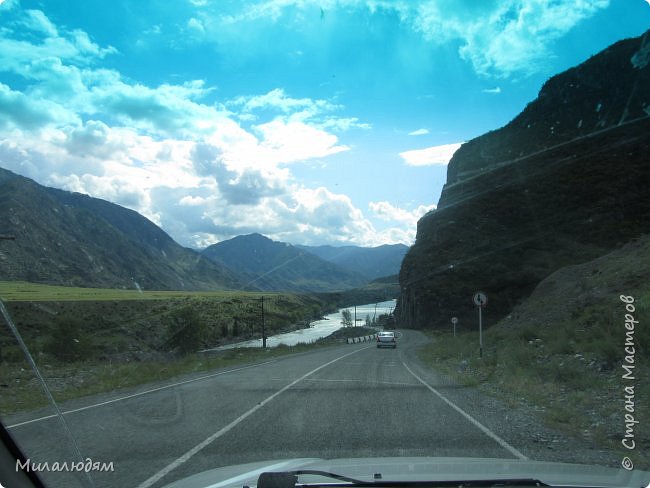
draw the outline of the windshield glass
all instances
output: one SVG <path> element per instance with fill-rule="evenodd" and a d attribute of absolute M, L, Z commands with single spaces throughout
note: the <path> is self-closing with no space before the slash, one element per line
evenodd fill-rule
<path fill-rule="evenodd" d="M 188 486 L 251 485 L 263 470 L 322 469 L 358 479 L 536 479 L 557 483 L 646 486 L 650 467 L 650 218 L 650 2 L 643 0 L 301 0 L 61 1 L 0 0 L 0 416 L 16 466 L 0 473 L 0 484 L 14 487 L 18 476 L 36 476 L 50 487 L 162 487 L 204 473 Z"/>

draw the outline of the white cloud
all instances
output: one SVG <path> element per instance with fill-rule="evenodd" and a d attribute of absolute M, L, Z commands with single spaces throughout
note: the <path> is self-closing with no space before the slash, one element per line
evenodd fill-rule
<path fill-rule="evenodd" d="M 482 92 L 484 93 L 493 94 L 497 94 L 501 93 L 501 88 L 497 86 L 498 87 L 496 87 L 489 89 L 483 89 Z"/>
<path fill-rule="evenodd" d="M 321 128 L 333 130 L 337 132 L 345 132 L 353 128 L 362 129 L 367 130 L 372 128 L 371 124 L 362 122 L 361 123 L 357 117 L 344 118 L 334 117 L 327 117 L 325 121 L 317 125 Z"/>
<path fill-rule="evenodd" d="M 199 34 L 205 34 L 205 29 L 204 25 L 202 21 L 194 17 L 189 19 L 187 23 L 187 27 L 192 31 Z"/>
<path fill-rule="evenodd" d="M 418 220 L 428 212 L 436 208 L 435 205 L 420 205 L 416 208 L 412 210 L 407 210 L 391 204 L 385 201 L 369 202 L 369 210 L 378 218 L 384 221 L 391 222 L 393 226 L 380 232 L 379 235 L 381 241 L 389 243 L 401 243 L 410 244 L 415 241 Z"/>
<path fill-rule="evenodd" d="M 47 100 L 39 99 L 35 99 L 21 92 L 13 90 L 8 86 L 0 82 L 0 127 L 19 128 L 36 130 L 52 124 L 56 122 L 61 123 L 75 123 L 79 120 L 76 115 L 63 107 L 59 104 Z"/>
<path fill-rule="evenodd" d="M 288 163 L 308 160 L 314 158 L 320 158 L 349 150 L 347 146 L 338 144 L 338 139 L 334 135 L 301 122 L 286 121 L 278 118 L 273 121 L 255 126 L 255 130 L 262 135 L 261 147 L 269 150 L 269 155 L 276 163 Z"/>
<path fill-rule="evenodd" d="M 422 149 L 406 151 L 399 154 L 408 166 L 446 165 L 456 151 L 463 143 L 454 143 L 452 144 L 440 145 Z"/>
<path fill-rule="evenodd" d="M 29 78 L 29 71 L 33 63 L 50 58 L 54 58 L 71 61 L 83 65 L 117 52 L 114 47 L 108 46 L 103 48 L 91 41 L 87 34 L 79 30 L 66 31 L 60 32 L 41 10 L 28 10 L 22 12 L 22 16 L 16 21 L 3 26 L 3 34 L 0 38 L 0 71 L 12 71 Z M 27 30 L 35 40 L 26 40 L 24 36 Z M 11 36 L 17 32 L 21 36 Z"/>
<path fill-rule="evenodd" d="M 117 70 L 96 68 L 96 61 L 116 50 L 95 44 L 86 33 L 55 26 L 40 10 L 23 15 L 22 27 L 34 35 L 19 35 L 7 26 L 0 42 L 0 70 L 22 79 L 22 89 L 0 83 L 0 159 L 2 166 L 50 186 L 81 192 L 132 208 L 161 226 L 183 245 L 196 246 L 255 231 L 286 241 L 317 243 L 348 243 L 374 245 L 411 239 L 408 229 L 395 228 L 378 231 L 346 195 L 336 194 L 323 187 L 307 188 L 296 184 L 289 165 L 325 158 L 350 149 L 336 134 L 355 128 L 371 127 L 354 116 L 337 117 L 332 113 L 343 108 L 328 100 L 292 97 L 280 88 L 260 95 L 241 97 L 223 106 L 213 100 L 215 91 L 200 79 L 180 84 L 167 83 L 151 86 L 124 78 Z M 245 129 L 238 120 L 255 121 Z"/>
<path fill-rule="evenodd" d="M 526 74 L 538 71 L 549 57 L 548 46 L 582 21 L 608 6 L 610 0 L 558 0 L 552 3 L 545 0 L 530 0 L 523 2 L 516 0 L 509 0 L 496 4 L 471 2 L 469 10 L 462 5 L 458 9 L 458 2 L 424 2 L 418 7 L 416 16 L 409 12 L 409 22 L 429 41 L 440 44 L 458 40 L 462 43 L 458 53 L 462 58 L 470 62 L 476 71 L 483 75 L 506 76 L 519 72 Z"/>
<path fill-rule="evenodd" d="M 461 57 L 472 65 L 477 73 L 487 76 L 503 77 L 518 73 L 525 75 L 540 71 L 550 55 L 548 47 L 582 21 L 591 17 L 609 5 L 609 0 L 556 0 L 552 2 L 545 0 L 505 0 L 500 2 L 444 0 L 320 0 L 317 5 L 327 12 L 337 9 L 365 9 L 372 13 L 379 11 L 393 11 L 403 24 L 419 33 L 429 42 L 441 45 L 451 43 L 460 44 L 458 52 Z M 222 20 L 233 23 L 263 18 L 276 22 L 291 9 L 313 9 L 313 2 L 302 0 L 266 0 L 250 5 L 240 13 Z"/>
<path fill-rule="evenodd" d="M 339 107 L 325 100 L 315 100 L 308 98 L 304 98 L 298 99 L 287 96 L 284 90 L 280 88 L 276 88 L 263 95 L 241 96 L 227 103 L 230 106 L 241 106 L 244 112 L 251 112 L 255 110 L 266 109 L 276 109 L 282 112 L 287 113 L 299 111 L 306 111 L 311 115 L 333 110 Z"/>
<path fill-rule="evenodd" d="M 418 129 L 408 133 L 409 136 L 417 136 L 429 134 L 429 130 L 425 128 L 422 128 Z"/>
<path fill-rule="evenodd" d="M 428 205 L 430 206 L 420 205 L 415 209 L 410 211 L 393 205 L 385 201 L 378 202 L 369 202 L 369 209 L 379 218 L 386 221 L 391 221 L 398 222 L 409 228 L 414 228 L 417 221 L 427 212 L 435 208 L 435 205 Z"/>
<path fill-rule="evenodd" d="M 38 10 L 25 10 L 26 17 L 20 22 L 29 30 L 37 31 L 49 36 L 58 36 L 58 31 L 54 24 L 48 19 L 42 11 Z"/>

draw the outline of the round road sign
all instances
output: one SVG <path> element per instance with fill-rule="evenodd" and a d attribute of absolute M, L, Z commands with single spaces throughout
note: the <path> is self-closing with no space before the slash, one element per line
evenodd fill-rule
<path fill-rule="evenodd" d="M 475 293 L 473 299 L 473 303 L 477 306 L 481 307 L 485 307 L 487 303 L 487 297 L 485 293 L 480 291 Z"/>

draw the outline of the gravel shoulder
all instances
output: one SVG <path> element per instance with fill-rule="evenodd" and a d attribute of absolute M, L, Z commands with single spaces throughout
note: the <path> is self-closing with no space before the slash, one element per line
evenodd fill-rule
<path fill-rule="evenodd" d="M 401 348 L 401 359 L 432 387 L 483 425 L 514 447 L 531 460 L 573 463 L 615 467 L 619 467 L 624 453 L 604 448 L 587 436 L 549 427 L 543 419 L 544 408 L 531 403 L 525 398 L 514 398 L 506 391 L 490 382 L 486 382 L 477 386 L 464 386 L 450 375 L 432 368 L 419 357 L 417 352 L 423 345 L 431 343 L 431 339 L 420 331 L 404 331 L 410 336 L 412 346 Z M 641 452 L 626 453 L 641 468 L 646 468 L 647 464 Z M 582 415 L 579 411 L 574 415 Z"/>

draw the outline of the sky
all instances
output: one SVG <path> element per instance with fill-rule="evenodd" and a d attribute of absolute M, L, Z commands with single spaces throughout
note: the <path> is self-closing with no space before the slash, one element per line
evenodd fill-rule
<path fill-rule="evenodd" d="M 372 246 L 414 242 L 418 218 L 435 207 L 445 181 L 448 161 L 461 143 L 506 124 L 534 99 L 545 80 L 583 61 L 618 40 L 639 35 L 650 27 L 650 3 L 646 0 L 179 0 L 48 1 L 0 0 L 0 166 L 49 186 L 84 193 L 136 210 L 158 225 L 184 246 L 199 248 L 240 235 L 259 232 L 275 240 L 296 244 Z"/>

